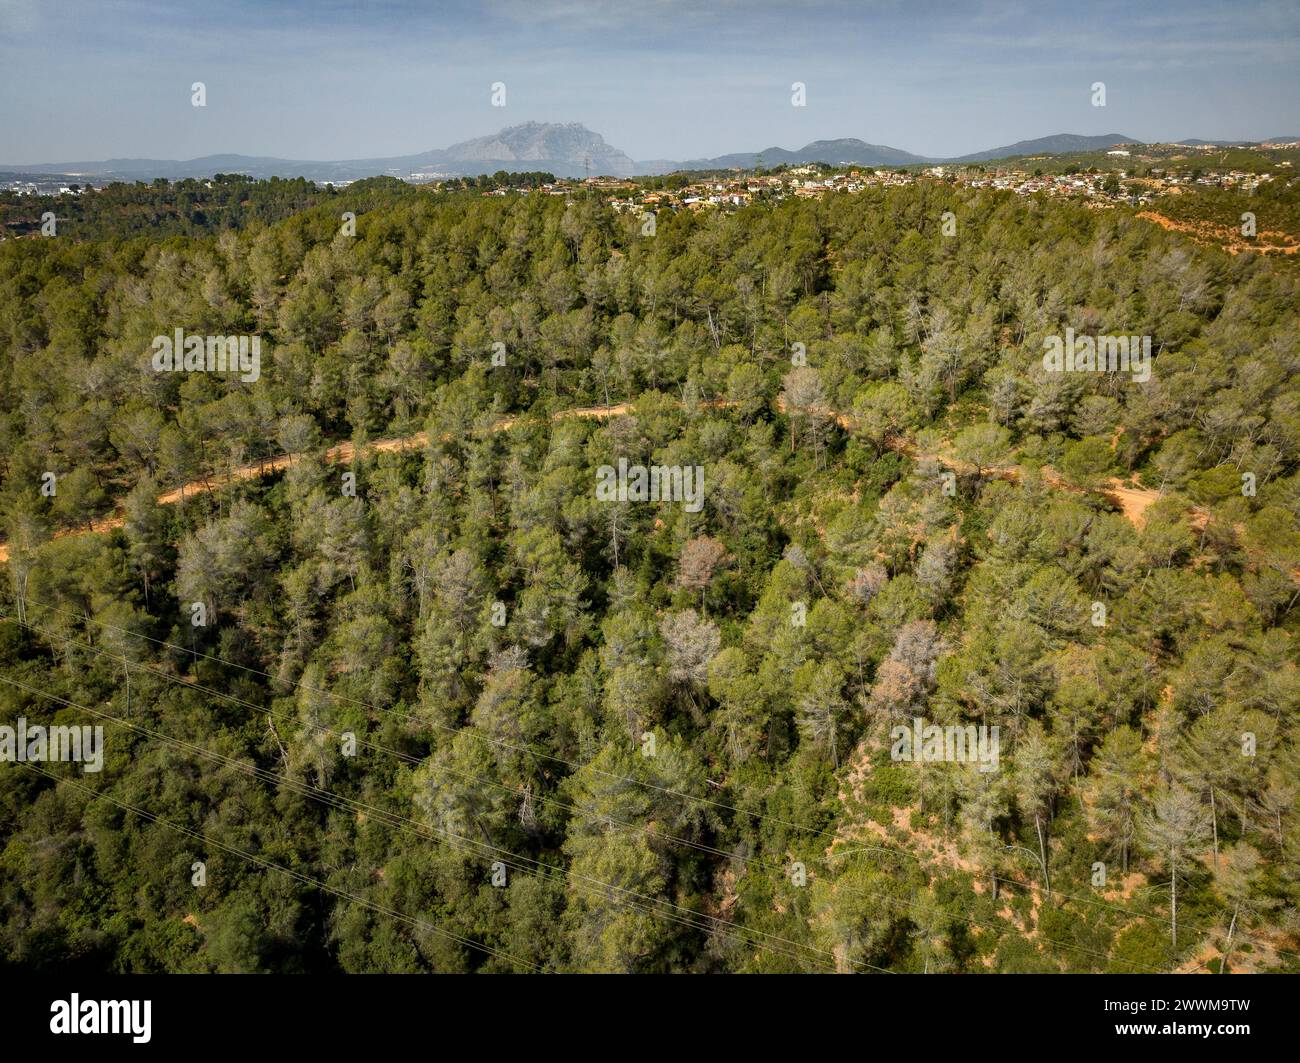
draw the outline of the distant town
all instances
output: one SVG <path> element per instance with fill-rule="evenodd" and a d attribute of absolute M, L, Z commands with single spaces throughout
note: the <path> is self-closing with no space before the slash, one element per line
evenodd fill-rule
<path fill-rule="evenodd" d="M 1043 195 L 1147 203 L 1162 195 L 1179 194 L 1191 188 L 1235 188 L 1248 193 L 1274 177 L 1270 174 L 1256 174 L 1233 170 L 1192 175 L 1183 173 L 1155 173 L 1137 179 L 1122 171 L 1048 174 L 1037 171 L 961 165 L 928 167 L 919 171 L 854 169 L 827 172 L 815 165 L 806 165 L 767 175 L 744 173 L 729 177 L 708 177 L 674 189 L 649 188 L 629 179 L 588 178 L 585 182 L 558 181 L 544 190 L 561 195 L 577 185 L 606 191 L 609 204 L 616 210 L 688 209 L 695 210 L 744 206 L 756 200 L 778 200 L 788 197 L 814 198 L 828 192 L 856 193 L 869 188 L 911 186 L 919 181 L 938 180 L 967 187 L 1009 190 L 1021 195 Z M 507 195 L 507 189 L 496 189 L 484 194 Z"/>
<path fill-rule="evenodd" d="M 662 207 L 695 210 L 746 205 L 756 199 L 777 200 L 790 196 L 814 197 L 828 191 L 856 192 L 867 188 L 909 186 L 921 180 L 935 179 L 969 187 L 1009 190 L 1022 195 L 1037 194 L 1105 200 L 1124 200 L 1135 205 L 1194 188 L 1235 189 L 1249 193 L 1267 181 L 1290 174 L 1292 159 L 1265 158 L 1251 145 L 1230 146 L 1202 143 L 1153 145 L 1128 144 L 1093 153 L 1026 156 L 988 162 L 876 167 L 853 163 L 812 162 L 764 168 L 760 156 L 754 168 L 725 171 L 681 171 L 662 175 L 559 177 L 544 183 L 505 180 L 505 170 L 493 176 L 483 194 L 502 195 L 534 188 L 549 194 L 569 194 L 580 187 L 604 193 L 615 210 Z M 0 172 L 0 192 L 25 196 L 74 195 L 115 182 L 130 183 L 129 179 L 95 174 Z M 487 177 L 437 170 L 392 170 L 383 175 L 435 189 L 481 187 Z M 314 180 L 319 187 L 346 188 L 356 180 Z M 1269 144 L 1273 152 L 1300 149 L 1299 142 Z M 1233 161 L 1251 168 L 1223 164 L 1231 154 Z"/>
<path fill-rule="evenodd" d="M 1151 221 L 1237 253 L 1248 250 L 1300 259 L 1300 215 L 1295 208 L 1297 143 L 1271 144 L 1266 152 L 1247 146 L 1121 143 L 1077 152 L 1048 152 L 1002 159 L 885 166 L 843 163 L 785 161 L 765 167 L 760 154 L 748 168 L 689 170 L 641 176 L 557 176 L 550 171 L 505 169 L 474 175 L 425 170 L 392 172 L 354 180 L 273 177 L 264 182 L 238 170 L 176 181 L 107 179 L 97 174 L 0 174 L 0 240 L 45 236 L 50 213 L 84 233 L 86 221 L 117 205 L 171 219 L 178 232 L 203 230 L 206 211 L 216 210 L 238 227 L 240 212 L 265 219 L 309 205 L 316 196 L 374 188 L 377 181 L 408 185 L 408 191 L 463 193 L 495 198 L 525 193 L 567 197 L 579 194 L 603 200 L 613 211 L 640 219 L 664 212 L 735 211 L 750 205 L 930 184 L 1079 202 L 1093 209 L 1128 208 Z M 1259 232 L 1242 230 L 1244 198 L 1259 194 L 1267 204 L 1249 203 L 1250 212 L 1261 211 Z"/>

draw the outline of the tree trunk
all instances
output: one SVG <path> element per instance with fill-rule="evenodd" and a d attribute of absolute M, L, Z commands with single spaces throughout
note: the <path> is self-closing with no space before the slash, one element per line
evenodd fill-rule
<path fill-rule="evenodd" d="M 1218 848 L 1217 825 L 1217 815 L 1214 792 L 1214 787 L 1211 785 L 1209 789 L 1211 801 L 1213 832 L 1213 858 L 1216 872 L 1218 868 Z"/>
<path fill-rule="evenodd" d="M 1176 950 L 1177 944 L 1176 928 L 1177 924 L 1176 866 L 1176 852 L 1171 849 L 1171 941 Z"/>
<path fill-rule="evenodd" d="M 1228 962 L 1235 925 L 1239 911 L 1240 906 L 1239 904 L 1235 907 L 1229 930 L 1223 956 L 1221 960 L 1221 966 L 1220 973 L 1224 974 L 1228 973 Z"/>
<path fill-rule="evenodd" d="M 1045 885 L 1045 894 L 1050 898 L 1050 883 L 1044 838 L 1041 825 L 1041 817 L 1036 814 L 1035 819 L 1036 828 L 1040 847 L 1040 853 Z"/>

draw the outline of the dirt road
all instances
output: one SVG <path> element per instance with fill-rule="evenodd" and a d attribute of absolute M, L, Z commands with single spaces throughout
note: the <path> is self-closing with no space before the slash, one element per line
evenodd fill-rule
<path fill-rule="evenodd" d="M 1295 243 L 1293 237 L 1283 231 L 1258 231 L 1256 244 L 1243 242 L 1240 230 L 1229 226 L 1216 225 L 1209 222 L 1196 223 L 1176 221 L 1154 211 L 1141 211 L 1135 216 L 1151 221 L 1167 230 L 1181 232 L 1202 243 L 1207 243 L 1220 248 L 1234 255 L 1249 251 L 1265 254 L 1272 253 L 1290 255 L 1300 251 L 1300 244 Z"/>
<path fill-rule="evenodd" d="M 254 479 L 283 470 L 291 464 L 293 455 L 281 455 L 240 467 L 230 472 L 194 481 L 159 495 L 157 501 L 163 505 L 176 504 L 188 498 L 220 489 L 234 482 Z M 1101 491 L 1116 502 L 1137 528 L 1143 527 L 1145 510 L 1159 498 L 1159 492 L 1126 486 L 1120 480 L 1111 480 Z M 418 432 L 406 437 L 378 440 L 364 445 L 365 453 L 398 452 L 423 447 L 430 441 L 428 432 Z M 553 414 L 552 420 L 579 418 L 599 419 L 631 412 L 632 403 L 622 404 L 574 408 Z M 906 440 L 896 439 L 889 442 L 890 447 L 915 458 L 929 457 L 952 469 L 970 471 L 966 464 L 941 453 L 921 454 Z M 89 529 L 62 529 L 55 536 L 104 532 L 123 526 L 124 516 L 120 506 L 114 514 L 94 521 Z M 328 464 L 350 464 L 356 456 L 355 445 L 348 440 L 325 450 L 324 459 Z M 1018 481 L 1019 469 L 1013 466 L 984 469 L 987 474 Z M 525 418 L 513 416 L 498 420 L 493 431 L 507 431 Z M 1079 490 L 1068 486 L 1049 468 L 1044 475 L 1053 486 L 1065 490 Z M 853 426 L 848 414 L 830 413 L 836 423 L 847 430 Z M 8 544 L 0 543 L 0 564 L 9 558 Z M 705 404 L 716 408 L 731 405 L 722 400 Z M 784 413 L 784 403 L 777 399 L 777 407 Z"/>

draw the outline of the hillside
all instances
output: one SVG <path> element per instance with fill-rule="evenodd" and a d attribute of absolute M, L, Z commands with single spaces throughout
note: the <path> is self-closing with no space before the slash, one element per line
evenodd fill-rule
<path fill-rule="evenodd" d="M 857 139 L 815 140 L 799 149 L 789 150 L 778 147 L 770 147 L 760 152 L 741 152 L 705 159 L 696 159 L 673 165 L 675 170 L 751 169 L 759 165 L 769 167 L 817 162 L 836 164 L 856 164 L 874 166 L 903 166 L 927 162 L 926 158 L 892 147 L 867 143 Z"/>
<path fill-rule="evenodd" d="M 1137 143 L 1134 138 L 1118 134 L 1090 135 L 1059 134 L 1040 138 L 1020 141 L 1012 144 L 954 158 L 948 161 L 959 163 L 984 161 L 1031 155 L 1078 153 L 1102 150 L 1120 145 Z"/>
<path fill-rule="evenodd" d="M 585 191 L 433 192 L 383 180 L 345 191 L 235 180 L 212 201 L 238 208 L 237 224 L 215 226 L 183 186 L 87 201 L 79 234 L 0 243 L 0 725 L 102 725 L 102 766 L 8 763 L 0 774 L 0 966 L 47 972 L 1015 972 L 1294 971 L 1298 970 L 1300 481 L 1299 278 L 1266 255 L 1233 255 L 1118 209 L 934 181 L 757 203 L 725 213 L 661 210 L 653 227 Z M 1067 335 L 1150 337 L 1149 374 L 1048 371 L 1043 352 Z M 258 338 L 256 374 L 158 368 L 157 350 L 175 334 Z M 984 736 L 962 757 L 899 751 L 926 725 Z M 172 231 L 135 224 L 156 209 Z M 511 152 L 553 150 L 523 138 Z"/>

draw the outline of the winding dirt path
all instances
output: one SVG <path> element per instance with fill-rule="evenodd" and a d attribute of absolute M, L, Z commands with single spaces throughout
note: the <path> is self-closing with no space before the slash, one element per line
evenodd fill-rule
<path fill-rule="evenodd" d="M 1126 518 L 1140 530 L 1145 527 L 1145 511 L 1161 497 L 1160 491 L 1130 486 L 1123 478 L 1113 477 L 1096 489 L 1096 493 L 1103 494 L 1118 506 Z M 885 445 L 891 449 L 916 459 L 930 458 L 955 471 L 969 473 L 979 471 L 983 474 L 1018 483 L 1021 473 L 1018 465 L 985 467 L 981 470 L 950 455 L 940 452 L 926 453 L 918 452 L 914 444 L 906 438 L 891 436 L 886 438 Z M 1071 485 L 1052 467 L 1043 467 L 1044 479 L 1054 488 L 1081 494 L 1091 493 L 1086 489 Z M 854 426 L 852 417 L 848 414 L 823 408 L 819 413 L 831 419 L 844 430 L 851 431 Z M 787 413 L 786 404 L 779 396 L 775 401 L 776 408 L 782 413 Z"/>
<path fill-rule="evenodd" d="M 289 468 L 295 455 L 280 455 L 240 467 L 229 472 L 194 481 L 160 494 L 156 501 L 162 505 L 178 504 L 187 498 L 218 490 L 232 483 L 259 478 Z M 1099 490 L 1116 502 L 1130 521 L 1139 529 L 1144 526 L 1146 509 L 1161 496 L 1158 491 L 1129 487 L 1116 478 Z M 424 447 L 429 441 L 429 433 L 422 431 L 403 437 L 377 440 L 364 445 L 364 454 L 405 451 Z M 626 414 L 634 408 L 630 402 L 615 405 L 572 408 L 552 414 L 551 421 L 579 418 L 599 419 Z M 890 438 L 886 443 L 891 449 L 915 458 L 931 458 L 956 471 L 974 471 L 972 466 L 943 453 L 920 454 L 911 442 L 902 438 Z M 120 507 L 113 514 L 93 521 L 89 528 L 57 530 L 53 536 L 102 533 L 124 526 L 124 514 Z M 327 448 L 323 456 L 327 464 L 350 464 L 356 456 L 356 447 L 350 440 Z M 1015 465 L 984 468 L 984 474 L 1014 481 L 1019 481 L 1020 471 Z M 1066 484 L 1051 468 L 1044 470 L 1045 479 L 1055 488 L 1084 493 L 1083 489 Z M 526 414 L 503 418 L 494 425 L 493 431 L 506 431 L 528 418 Z M 851 417 L 844 413 L 825 411 L 840 427 L 849 431 L 853 426 Z M 7 543 L 0 543 L 0 563 L 8 562 L 9 550 Z M 703 404 L 716 409 L 734 405 L 721 399 Z M 775 404 L 780 413 L 786 412 L 785 404 L 779 397 Z"/>
<path fill-rule="evenodd" d="M 284 470 L 290 466 L 295 455 L 278 455 L 234 469 L 228 472 L 193 481 L 160 494 L 157 499 L 158 504 L 169 505 L 181 503 L 187 498 L 218 490 L 232 483 L 255 479 Z M 429 442 L 429 433 L 422 431 L 408 436 L 377 440 L 364 445 L 364 454 L 399 452 L 424 447 Z M 632 406 L 629 402 L 610 406 L 581 407 L 558 412 L 551 417 L 555 421 L 576 418 L 602 418 L 621 415 L 630 411 Z M 119 505 L 113 514 L 94 520 L 88 528 L 59 529 L 53 533 L 56 538 L 71 535 L 102 533 L 124 526 L 124 513 Z M 350 464 L 356 456 L 356 446 L 350 440 L 327 448 L 322 457 L 327 464 Z M 504 417 L 494 425 L 494 431 L 507 431 L 527 416 Z M 0 563 L 8 562 L 9 554 L 8 543 L 0 542 Z"/>
<path fill-rule="evenodd" d="M 1207 222 L 1198 223 L 1177 221 L 1155 211 L 1137 212 L 1136 217 L 1151 221 L 1167 230 L 1181 232 L 1202 243 L 1207 243 L 1220 248 L 1234 255 L 1249 251 L 1265 254 L 1273 253 L 1291 255 L 1300 251 L 1300 247 L 1289 234 L 1278 230 L 1258 231 L 1257 238 L 1262 242 L 1255 244 L 1242 242 L 1240 230 L 1229 226 L 1222 226 Z"/>

